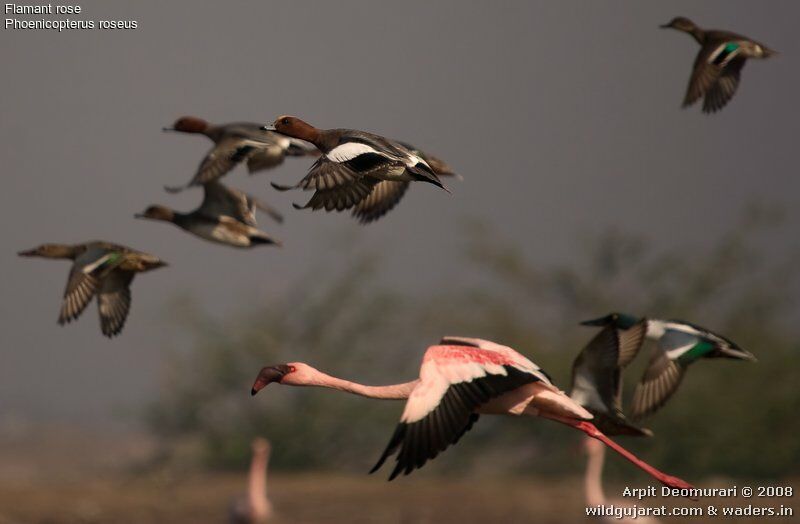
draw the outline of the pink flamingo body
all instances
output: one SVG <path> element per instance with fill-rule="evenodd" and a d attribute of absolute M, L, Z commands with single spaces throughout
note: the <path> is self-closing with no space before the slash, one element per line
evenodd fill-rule
<path fill-rule="evenodd" d="M 579 430 L 610 447 L 632 463 L 667 486 L 679 488 L 691 488 L 687 482 L 657 470 L 609 439 L 590 422 L 592 415 L 555 386 L 538 366 L 511 348 L 485 340 L 457 337 L 444 337 L 439 345 L 429 347 L 423 358 L 419 379 L 405 383 L 383 386 L 369 386 L 330 376 L 304 363 L 298 362 L 266 367 L 261 370 L 252 388 L 253 395 L 273 381 L 286 385 L 326 387 L 370 398 L 407 400 L 400 422 L 385 451 L 372 471 L 376 471 L 390 455 L 398 453 L 390 480 L 401 473 L 408 474 L 457 441 L 477 421 L 479 414 L 536 416 L 551 419 Z"/>

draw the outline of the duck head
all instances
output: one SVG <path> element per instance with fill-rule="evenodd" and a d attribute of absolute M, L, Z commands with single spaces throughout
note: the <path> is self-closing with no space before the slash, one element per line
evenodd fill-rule
<path fill-rule="evenodd" d="M 679 16 L 674 18 L 669 22 L 659 26 L 662 28 L 670 28 L 686 32 L 691 33 L 697 29 L 697 25 L 686 17 Z"/>
<path fill-rule="evenodd" d="M 18 255 L 24 257 L 65 258 L 73 258 L 75 251 L 72 246 L 61 244 L 46 243 L 29 250 L 18 251 Z"/>
<path fill-rule="evenodd" d="M 293 116 L 286 115 L 278 117 L 271 126 L 264 126 L 262 130 L 270 130 L 291 137 L 303 140 L 316 144 L 319 138 L 320 133 L 318 129 L 299 118 Z"/>
<path fill-rule="evenodd" d="M 192 116 L 184 116 L 175 121 L 172 127 L 164 127 L 162 131 L 171 131 L 198 134 L 205 133 L 210 126 L 208 122 L 200 118 Z"/>
<path fill-rule="evenodd" d="M 629 314 L 624 313 L 614 312 L 600 318 L 581 322 L 581 325 L 588 326 L 596 326 L 601 327 L 612 326 L 621 329 L 628 329 L 640 321 L 640 318 Z"/>
<path fill-rule="evenodd" d="M 134 214 L 135 218 L 158 220 L 162 221 L 173 222 L 175 218 L 175 214 L 174 211 L 164 206 L 158 205 L 151 205 L 141 213 Z"/>

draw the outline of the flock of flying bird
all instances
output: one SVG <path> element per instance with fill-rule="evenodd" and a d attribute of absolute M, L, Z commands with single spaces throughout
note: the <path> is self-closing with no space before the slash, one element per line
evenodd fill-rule
<path fill-rule="evenodd" d="M 609 439 L 606 435 L 651 436 L 651 432 L 626 418 L 622 409 L 622 373 L 648 338 L 656 342 L 647 368 L 633 395 L 631 418 L 634 422 L 659 410 L 677 389 L 689 365 L 698 359 L 719 357 L 754 361 L 753 356 L 723 337 L 686 322 L 644 319 L 622 314 L 613 314 L 584 324 L 603 327 L 574 361 L 570 394 L 560 391 L 537 365 L 509 347 L 477 338 L 446 337 L 425 352 L 418 380 L 387 386 L 366 386 L 327 375 L 306 364 L 295 362 L 262 368 L 252 388 L 253 395 L 270 383 L 333 388 L 372 398 L 408 400 L 399 424 L 373 471 L 396 452 L 396 462 L 390 478 L 423 466 L 466 433 L 483 413 L 540 416 L 571 426 L 606 444 L 658 480 L 672 487 L 689 487 L 684 481 L 660 472 Z M 280 222 L 281 214 L 255 197 L 221 183 L 220 179 L 242 163 L 251 173 L 275 167 L 287 157 L 315 158 L 307 175 L 294 186 L 271 185 L 281 191 L 297 189 L 314 192 L 305 205 L 293 205 L 298 209 L 348 211 L 364 225 L 379 219 L 396 206 L 413 182 L 426 182 L 448 191 L 441 178 L 458 177 L 447 163 L 410 144 L 362 131 L 347 129 L 319 129 L 294 116 L 281 116 L 271 125 L 244 123 L 214 125 L 196 117 L 180 117 L 168 131 L 206 135 L 214 144 L 187 185 L 164 187 L 170 194 L 201 185 L 205 194 L 199 208 L 183 213 L 161 205 L 151 205 L 135 217 L 171 223 L 200 238 L 241 249 L 282 243 L 257 227 L 256 214 L 260 210 Z M 153 255 L 110 242 L 94 241 L 71 245 L 47 243 L 18 255 L 72 260 L 58 321 L 61 325 L 77 319 L 96 296 L 102 333 L 110 338 L 121 333 L 131 305 L 130 285 L 135 275 L 167 265 Z M 729 102 L 738 87 L 743 66 L 749 58 L 767 58 L 776 52 L 755 41 L 732 32 L 702 29 L 682 16 L 662 26 L 690 34 L 700 45 L 683 104 L 688 107 L 703 97 L 702 112 L 717 112 Z"/>

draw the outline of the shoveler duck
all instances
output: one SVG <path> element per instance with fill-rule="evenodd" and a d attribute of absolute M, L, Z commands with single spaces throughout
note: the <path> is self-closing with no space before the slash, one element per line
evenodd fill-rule
<path fill-rule="evenodd" d="M 700 44 L 701 48 L 695 60 L 687 91 L 683 103 L 683 108 L 691 105 L 704 96 L 702 111 L 706 113 L 713 113 L 723 108 L 734 95 L 739 84 L 741 71 L 748 58 L 767 58 L 777 53 L 762 44 L 742 35 L 726 31 L 702 29 L 686 17 L 677 17 L 668 23 L 659 27 L 670 28 L 688 33 Z"/>
<path fill-rule="evenodd" d="M 642 320 L 623 329 L 612 323 L 608 324 L 589 341 L 573 362 L 570 395 L 572 399 L 594 415 L 594 423 L 604 434 L 613 435 L 652 436 L 652 431 L 636 426 L 626 419 L 622 410 L 622 371 L 638 354 L 644 342 L 648 324 Z"/>
<path fill-rule="evenodd" d="M 266 233 L 258 229 L 255 216 L 256 208 L 265 211 L 277 221 L 282 221 L 282 216 L 270 207 L 251 196 L 236 189 L 230 188 L 219 182 L 209 182 L 203 186 L 205 196 L 200 206 L 192 212 L 182 213 L 160 205 L 152 205 L 134 217 L 169 222 L 203 239 L 235 247 L 244 248 L 270 244 L 281 245 L 280 241 L 271 237 Z"/>
<path fill-rule="evenodd" d="M 583 325 L 609 327 L 624 331 L 632 330 L 643 323 L 646 323 L 646 338 L 655 341 L 656 345 L 643 375 L 635 389 L 632 403 L 631 416 L 632 420 L 638 420 L 653 413 L 662 407 L 677 390 L 689 366 L 701 358 L 724 358 L 751 361 L 757 361 L 753 354 L 743 349 L 730 340 L 709 330 L 685 321 L 642 318 L 622 313 L 612 313 L 598 319 L 582 322 Z"/>
<path fill-rule="evenodd" d="M 184 116 L 175 121 L 172 127 L 167 127 L 162 130 L 204 135 L 213 141 L 215 145 L 204 158 L 192 180 L 184 186 L 175 186 L 167 189 L 173 192 L 178 192 L 187 187 L 200 185 L 221 178 L 240 163 L 246 161 L 249 173 L 253 173 L 280 165 L 287 156 L 314 156 L 319 153 L 311 144 L 273 132 L 263 130 L 261 124 L 243 122 L 214 125 L 200 118 L 192 116 Z"/>
<path fill-rule="evenodd" d="M 43 244 L 35 248 L 19 252 L 18 256 L 73 260 L 73 264 L 69 276 L 58 321 L 62 325 L 78 318 L 92 299 L 96 295 L 102 333 L 110 338 L 120 333 L 127 319 L 131 302 L 130 284 L 137 273 L 149 271 L 168 265 L 155 256 L 120 245 L 103 241 L 92 241 L 78 244 Z"/>
<path fill-rule="evenodd" d="M 307 141 L 315 145 L 322 153 L 304 178 L 295 186 L 284 186 L 272 184 L 278 191 L 299 188 L 316 191 L 305 206 L 295 205 L 298 209 L 310 208 L 316 210 L 324 208 L 326 211 L 352 209 L 368 197 L 381 181 L 402 182 L 426 181 L 446 190 L 435 171 L 422 157 L 400 143 L 372 133 L 348 129 L 318 129 L 296 117 L 282 115 L 270 126 L 264 126 L 264 130 L 272 130 L 287 136 Z M 406 189 L 396 186 L 389 191 L 384 191 L 383 197 L 375 200 L 394 202 L 390 205 L 369 204 L 360 212 L 356 210 L 356 216 L 380 216 L 390 209 Z"/>
<path fill-rule="evenodd" d="M 368 224 L 380 218 L 397 205 L 409 187 L 411 182 L 405 181 L 398 181 L 382 180 L 377 183 L 368 196 L 358 203 L 352 210 L 352 215 L 363 224 Z M 440 177 L 453 177 L 459 180 L 463 180 L 462 176 L 458 174 L 444 161 L 432 155 L 426 153 L 412 145 L 405 142 L 397 141 L 404 147 L 427 162 L 436 175 Z"/>

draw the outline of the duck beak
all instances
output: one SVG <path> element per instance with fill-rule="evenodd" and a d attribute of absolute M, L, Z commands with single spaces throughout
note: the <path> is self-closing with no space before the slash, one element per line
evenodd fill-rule
<path fill-rule="evenodd" d="M 275 126 L 273 125 L 265 125 L 260 128 L 263 131 L 276 131 Z"/>
<path fill-rule="evenodd" d="M 751 353 L 747 351 L 740 348 L 722 348 L 721 353 L 724 357 L 728 358 L 748 361 L 753 362 L 758 362 L 757 358 Z"/>
<path fill-rule="evenodd" d="M 37 252 L 36 249 L 31 249 L 29 250 L 20 251 L 16 254 L 18 254 L 18 256 L 27 257 L 36 256 Z"/>
<path fill-rule="evenodd" d="M 603 326 L 607 325 L 608 321 L 608 317 L 601 317 L 601 318 L 590 320 L 580 322 L 580 325 L 587 326 Z"/>
<path fill-rule="evenodd" d="M 135 215 L 134 213 L 134 218 L 141 219 L 147 218 L 147 216 L 145 214 L 141 213 L 136 213 Z"/>
<path fill-rule="evenodd" d="M 177 131 L 174 128 L 170 127 L 163 127 L 162 130 L 164 132 L 168 132 Z"/>
<path fill-rule="evenodd" d="M 661 28 L 670 28 L 672 27 L 670 23 L 665 23 L 667 24 L 662 24 L 658 26 Z"/>

